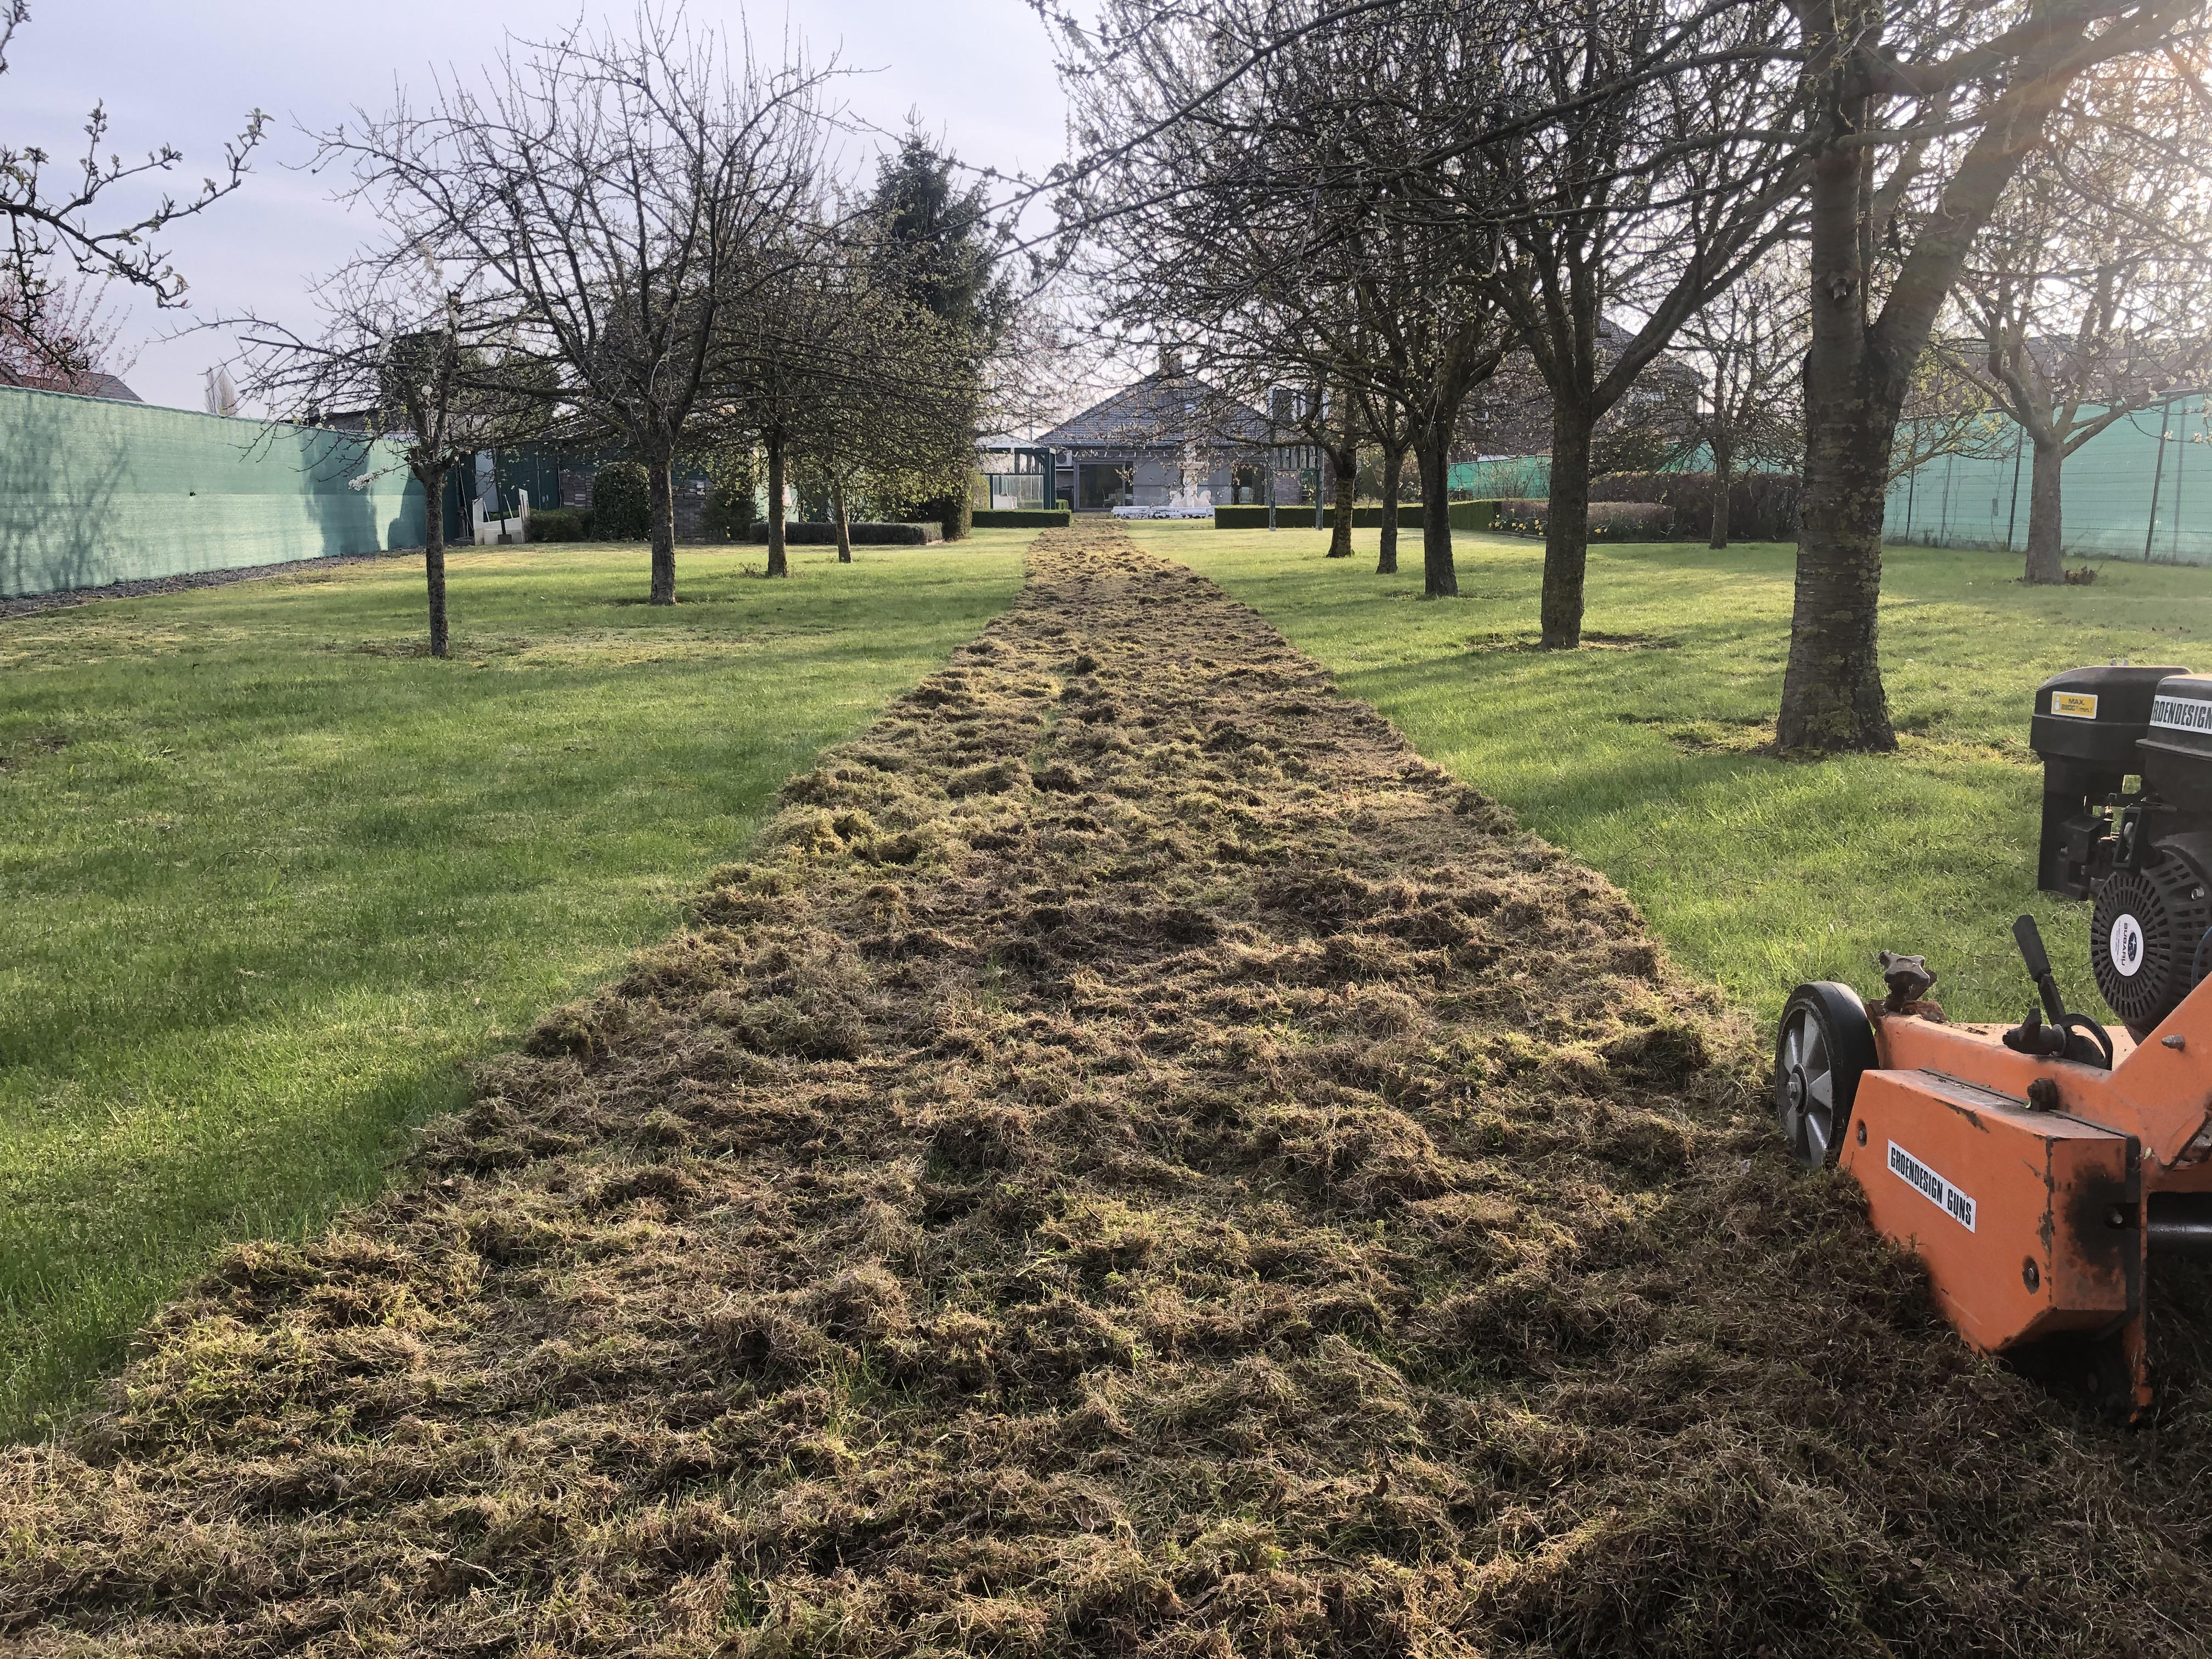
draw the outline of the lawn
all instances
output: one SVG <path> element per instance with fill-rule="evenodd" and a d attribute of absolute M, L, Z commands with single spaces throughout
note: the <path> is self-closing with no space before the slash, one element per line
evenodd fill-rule
<path fill-rule="evenodd" d="M 2039 917 L 2068 995 L 2103 1016 L 2087 970 L 2087 903 L 2056 901 L 2033 889 L 2041 770 L 2027 744 L 2033 689 L 2054 671 L 2113 659 L 2212 665 L 2212 571 L 2103 562 L 2094 586 L 2033 590 L 2018 582 L 2019 556 L 1916 548 L 1892 549 L 1885 572 L 1881 655 L 1900 751 L 1812 763 L 1765 756 L 1784 665 L 1795 556 L 1789 547 L 1656 544 L 1592 548 L 1587 621 L 1596 643 L 1571 654 L 1534 651 L 1542 549 L 1525 540 L 1456 536 L 1460 599 L 1422 600 L 1418 532 L 1401 541 L 1407 574 L 1375 576 L 1376 532 L 1359 532 L 1354 559 L 1328 562 L 1313 532 L 1218 532 L 1205 525 L 1137 524 L 1136 536 L 1217 580 L 1334 671 L 1346 693 L 1371 700 L 1430 758 L 1512 805 L 1526 824 L 1607 872 L 1633 896 L 1679 959 L 1770 1020 L 1796 982 L 1829 977 L 1877 990 L 1877 949 L 1924 952 L 1942 976 L 1936 994 L 1958 1018 L 2016 1018 L 2033 996 L 2008 932 L 2022 910 Z"/>
<path fill-rule="evenodd" d="M 759 550 L 680 553 L 678 607 L 647 607 L 642 550 L 599 547 L 470 550 L 452 556 L 453 659 L 416 655 L 423 629 L 420 563 L 401 558 L 0 623 L 0 1435 L 27 1433 L 115 1356 L 125 1334 L 229 1239 L 299 1235 L 374 1189 L 410 1126 L 463 1098 L 466 1060 L 510 1041 L 532 1018 L 670 930 L 702 872 L 743 851 L 784 779 L 925 674 L 1012 599 L 1032 531 L 984 531 L 957 550 L 860 549 L 848 568 L 825 550 L 795 549 L 788 582 L 754 580 Z"/>

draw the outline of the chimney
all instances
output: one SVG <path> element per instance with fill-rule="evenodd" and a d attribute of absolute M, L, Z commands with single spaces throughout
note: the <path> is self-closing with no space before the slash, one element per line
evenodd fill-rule
<path fill-rule="evenodd" d="M 1177 348 L 1164 346 L 1159 349 L 1158 374 L 1162 379 L 1180 379 L 1183 373 L 1182 354 Z"/>

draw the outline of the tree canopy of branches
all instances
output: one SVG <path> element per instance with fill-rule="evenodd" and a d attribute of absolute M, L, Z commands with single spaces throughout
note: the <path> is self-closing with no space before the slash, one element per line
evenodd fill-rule
<path fill-rule="evenodd" d="M 1729 544 L 1732 483 L 1738 467 L 1747 462 L 1766 469 L 1796 471 L 1802 459 L 1802 374 L 1805 348 L 1806 311 L 1802 285 L 1778 258 L 1771 258 L 1685 320 L 1677 343 L 1698 375 L 1687 410 L 1680 411 L 1678 425 L 1686 443 L 1704 449 L 1714 477 L 1710 546 L 1719 550 Z"/>
<path fill-rule="evenodd" d="M 753 304 L 731 313 L 717 342 L 718 421 L 758 437 L 766 456 L 769 575 L 786 575 L 785 491 L 794 466 L 823 487 L 840 528 L 840 557 L 848 557 L 848 498 L 859 489 L 887 507 L 933 498 L 941 506 L 973 471 L 978 391 L 976 324 L 954 322 L 933 312 L 898 279 L 910 267 L 872 245 L 881 228 L 866 214 L 852 214 L 813 228 L 813 256 L 793 259 Z"/>
<path fill-rule="evenodd" d="M 1785 47 L 1790 15 L 1781 3 L 1747 3 L 1691 12 L 1653 0 L 1588 0 L 1546 9 L 1542 25 L 1507 50 L 1499 106 L 1510 132 L 1491 137 L 1498 116 L 1476 111 L 1485 128 L 1441 165 L 1459 161 L 1478 173 L 1474 212 L 1494 218 L 1504 249 L 1491 281 L 1498 302 L 1552 396 L 1551 480 L 1540 623 L 1546 648 L 1573 648 L 1582 632 L 1591 441 L 1600 420 L 1626 397 L 1689 317 L 1720 294 L 1788 233 L 1799 182 L 1786 115 L 1795 87 L 1772 61 Z"/>
<path fill-rule="evenodd" d="M 651 602 L 675 603 L 673 462 L 692 443 L 702 400 L 724 377 L 714 354 L 729 323 L 817 252 L 802 231 L 819 194 L 823 125 L 818 97 L 830 72 L 800 64 L 763 68 L 740 39 L 734 63 L 719 36 L 689 36 L 645 13 L 635 39 L 579 31 L 501 58 L 482 90 L 442 82 L 422 110 L 408 103 L 325 136 L 320 161 L 352 168 L 356 194 L 372 201 L 401 239 L 465 271 L 484 314 L 499 318 L 512 362 L 537 365 L 548 407 L 563 413 L 568 434 L 618 443 L 647 468 L 651 490 Z"/>
<path fill-rule="evenodd" d="M 2205 112 L 2167 59 L 2154 58 L 2139 64 L 2106 65 L 2083 76 L 2053 118 L 2047 142 L 2008 188 L 1965 266 L 1957 299 L 1965 325 L 1946 345 L 1957 368 L 2019 426 L 2032 456 L 2026 578 L 2031 584 L 2062 581 L 2063 470 L 2066 459 L 2114 423 L 2212 383 L 2212 148 L 2204 141 Z"/>
<path fill-rule="evenodd" d="M 1081 137 L 1112 157 L 1072 189 L 1066 209 L 1091 226 L 1103 254 L 1091 270 L 1123 322 L 1178 343 L 1206 377 L 1267 411 L 1297 410 L 1294 434 L 1332 454 L 1346 508 L 1357 471 L 1357 426 L 1411 444 L 1421 461 L 1426 586 L 1433 595 L 1455 592 L 1446 487 L 1450 435 L 1468 388 L 1495 368 L 1500 351 L 1492 307 L 1475 278 L 1488 262 L 1486 245 L 1404 187 L 1406 162 L 1457 129 L 1461 103 L 1481 96 L 1491 59 L 1487 40 L 1472 45 L 1443 12 L 1413 9 L 1297 30 L 1274 51 L 1287 14 L 1265 0 L 1227 0 L 1194 15 L 1148 0 L 1117 0 L 1065 64 Z M 1340 512 L 1331 553 L 1349 552 L 1349 512 Z M 1224 60 L 1247 61 L 1249 71 L 1220 85 Z M 1320 10 L 1305 6 L 1294 17 L 1311 24 Z"/>
<path fill-rule="evenodd" d="M 228 319 L 246 352 L 246 386 L 282 420 L 357 416 L 362 463 L 367 465 L 375 439 L 395 442 L 423 491 L 429 652 L 437 658 L 450 654 L 442 504 L 447 479 L 483 450 L 521 441 L 544 429 L 552 414 L 545 394 L 552 377 L 544 362 L 512 348 L 513 322 L 502 311 L 483 305 L 465 273 L 447 271 L 427 250 L 404 244 L 363 252 L 317 286 L 324 327 L 310 337 L 264 318 Z"/>
<path fill-rule="evenodd" d="M 966 533 L 968 479 L 986 405 L 987 366 L 1000 351 L 1016 309 L 1010 281 L 1000 269 L 988 187 L 979 181 L 963 190 L 955 182 L 956 161 L 914 132 L 880 166 L 874 188 L 861 206 L 860 246 L 874 288 L 904 301 L 903 307 L 876 306 L 870 312 L 878 343 L 875 461 L 870 468 L 886 501 L 903 489 L 923 513 L 943 521 L 948 538 Z M 891 483 L 895 471 L 906 475 L 896 489 Z"/>
<path fill-rule="evenodd" d="M 52 276 L 30 295 L 16 287 L 17 273 L 0 270 L 0 383 L 86 396 L 100 389 L 103 376 L 125 374 L 137 355 L 121 345 L 121 325 L 105 283 L 62 273 Z"/>
<path fill-rule="evenodd" d="M 222 167 L 189 197 L 161 192 L 149 207 L 106 218 L 100 210 L 137 184 L 173 172 L 184 159 L 183 152 L 166 143 L 131 161 L 103 150 L 109 141 L 111 120 L 103 105 L 96 105 L 87 118 L 83 153 L 57 182 L 54 157 L 39 145 L 0 142 L 0 216 L 6 220 L 9 243 L 0 259 L 0 333 L 14 350 L 54 377 L 72 378 L 93 370 L 100 341 L 96 333 L 69 327 L 70 319 L 83 321 L 58 285 L 56 265 L 70 266 L 98 289 L 112 283 L 149 296 L 159 308 L 182 306 L 187 284 L 155 240 L 175 222 L 198 215 L 240 186 L 267 118 L 257 109 L 226 148 Z M 0 0 L 0 76 L 5 76 L 16 33 L 31 17 L 27 0 Z"/>

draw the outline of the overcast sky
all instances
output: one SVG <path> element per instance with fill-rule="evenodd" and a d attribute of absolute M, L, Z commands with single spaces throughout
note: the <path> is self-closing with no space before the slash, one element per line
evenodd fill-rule
<path fill-rule="evenodd" d="M 574 14 L 519 0 L 386 0 L 375 9 L 271 8 L 259 0 L 33 0 L 33 18 L 16 35 L 0 95 L 8 141 L 41 143 L 63 160 L 81 154 L 84 115 L 103 100 L 112 120 L 109 148 L 130 156 L 165 141 L 185 150 L 179 177 L 190 185 L 220 165 L 223 143 L 256 106 L 273 118 L 246 186 L 198 220 L 173 226 L 166 243 L 192 289 L 190 313 L 156 314 L 143 306 L 132 312 L 125 334 L 139 355 L 126 380 L 149 402 L 199 407 L 204 370 L 228 350 L 205 335 L 161 339 L 189 317 L 251 309 L 307 322 L 306 281 L 343 260 L 374 228 L 330 201 L 330 183 L 295 169 L 312 149 L 300 130 L 330 126 L 359 104 L 380 112 L 398 83 L 424 88 L 434 69 L 472 73 L 511 28 L 541 38 Z M 748 15 L 757 40 L 770 45 L 790 27 L 820 58 L 836 51 L 847 65 L 872 71 L 847 82 L 844 98 L 858 115 L 896 132 L 911 111 L 966 161 L 1036 173 L 1060 157 L 1063 110 L 1042 23 L 1023 0 L 811 0 L 789 8 L 693 0 L 685 9 L 693 21 L 732 26 Z M 629 16 L 629 8 L 593 0 L 586 15 Z"/>

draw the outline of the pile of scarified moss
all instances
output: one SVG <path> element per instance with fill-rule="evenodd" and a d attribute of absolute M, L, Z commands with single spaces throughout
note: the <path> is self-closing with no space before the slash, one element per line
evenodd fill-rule
<path fill-rule="evenodd" d="M 2098 1654 L 2186 1652 L 2212 1592 L 2206 1398 L 2198 1355 L 2179 1351 L 2158 1430 L 2107 1431 L 1963 1350 L 1837 1181 L 1796 1181 L 1767 1128 L 1746 1032 L 1664 964 L 1620 896 L 1429 767 L 1244 609 L 1104 528 L 1048 534 L 1022 603 L 868 732 L 799 781 L 758 862 L 724 872 L 687 932 L 489 1073 L 470 1114 L 433 1127 L 395 1193 L 308 1246 L 241 1249 L 154 1325 L 107 1407 L 58 1447 L 18 1450 L 0 1469 L 0 1646 L 160 1653 Z M 2162 1331 L 2202 1328 L 2203 1306 L 2166 1310 Z"/>

